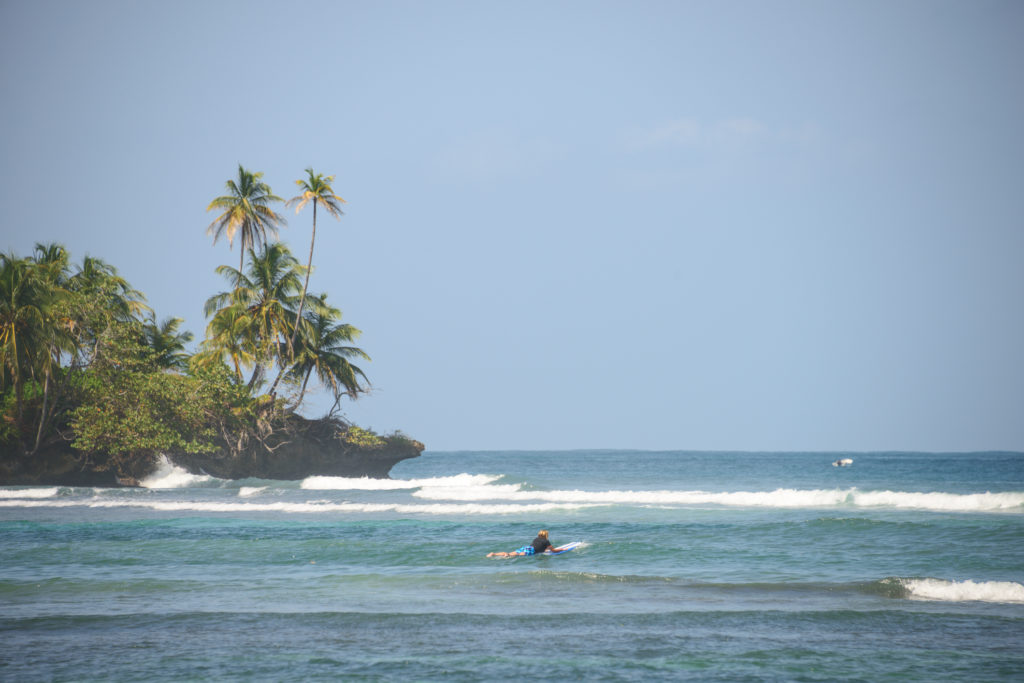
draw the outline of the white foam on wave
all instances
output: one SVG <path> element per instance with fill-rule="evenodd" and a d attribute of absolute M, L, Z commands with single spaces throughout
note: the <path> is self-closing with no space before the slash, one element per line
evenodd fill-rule
<path fill-rule="evenodd" d="M 156 470 L 148 477 L 139 482 L 142 487 L 152 489 L 181 488 L 191 487 L 216 480 L 216 478 L 206 475 L 194 475 L 170 462 L 165 456 L 161 456 Z"/>
<path fill-rule="evenodd" d="M 57 487 L 51 488 L 13 489 L 6 489 L 0 490 L 0 499 L 36 499 L 56 497 L 60 491 Z"/>
<path fill-rule="evenodd" d="M 81 507 L 110 509 L 115 508 L 141 508 L 159 511 L 184 512 L 231 512 L 236 513 L 255 512 L 312 513 L 338 512 L 347 513 L 380 513 L 466 515 L 508 514 L 549 512 L 555 510 L 579 509 L 588 506 L 558 503 L 518 504 L 431 503 L 425 504 L 389 503 L 333 503 L 329 501 L 285 502 L 256 503 L 246 502 L 163 501 L 155 500 L 113 500 L 94 497 L 89 499 L 75 501 L 63 500 L 0 500 L 0 507 Z"/>
<path fill-rule="evenodd" d="M 411 494 L 415 497 L 434 500 L 504 500 L 527 501 L 534 500 L 567 502 L 598 505 L 624 504 L 645 505 L 676 505 L 715 504 L 741 506 L 800 507 L 837 505 L 845 501 L 847 494 L 839 491 L 831 491 L 780 489 L 769 492 L 722 492 L 654 490 L 650 491 L 616 490 L 599 491 L 565 490 L 538 491 L 534 490 L 523 490 L 519 485 L 502 485 L 460 489 L 449 487 L 427 487 Z"/>
<path fill-rule="evenodd" d="M 923 579 L 899 579 L 911 599 L 939 601 L 974 601 L 1008 603 L 1024 603 L 1024 584 L 1008 581 L 989 581 L 975 582 L 970 580 L 960 581 L 952 581 L 929 578 Z"/>
<path fill-rule="evenodd" d="M 484 484 L 482 485 L 452 486 L 438 485 L 426 485 L 411 494 L 416 497 L 432 500 L 445 500 L 476 501 L 502 499 L 507 500 L 568 500 L 571 496 L 558 498 L 555 494 L 568 492 L 560 491 L 539 492 L 535 491 L 523 491 L 520 484 Z"/>
<path fill-rule="evenodd" d="M 248 497 L 260 494 L 268 489 L 268 486 L 258 487 L 253 487 L 243 486 L 239 488 L 238 497 Z"/>
<path fill-rule="evenodd" d="M 874 506 L 949 511 L 1013 511 L 1024 512 L 1024 492 L 1015 492 L 960 494 L 937 492 L 920 493 L 916 492 L 872 491 L 854 493 L 855 503 L 860 506 L 870 507 Z"/>
<path fill-rule="evenodd" d="M 660 490 L 648 491 L 617 490 L 597 491 L 566 490 L 528 491 L 517 485 L 457 486 L 426 486 L 411 494 L 415 497 L 432 500 L 478 501 L 495 500 L 566 502 L 595 505 L 702 505 L 707 504 L 744 507 L 765 507 L 790 508 L 852 506 L 968 512 L 1024 512 L 1024 492 L 961 494 L 936 492 L 928 493 L 881 491 L 862 492 L 855 488 L 824 490 L 777 489 L 772 491 L 751 491 L 721 492 Z"/>
<path fill-rule="evenodd" d="M 417 479 L 393 479 L 353 478 L 326 476 L 314 476 L 304 479 L 299 487 L 308 490 L 391 490 L 414 489 L 424 487 L 445 487 L 457 489 L 471 487 L 484 486 L 499 479 L 501 475 L 475 475 L 464 473 L 452 476 Z"/>

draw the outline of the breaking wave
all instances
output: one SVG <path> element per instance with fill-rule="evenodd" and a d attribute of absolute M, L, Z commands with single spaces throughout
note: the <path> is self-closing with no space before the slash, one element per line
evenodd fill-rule
<path fill-rule="evenodd" d="M 702 505 L 706 504 L 745 507 L 799 508 L 824 507 L 892 508 L 966 512 L 981 511 L 1024 512 L 1024 492 L 1015 492 L 960 494 L 939 492 L 861 491 L 855 488 L 827 490 L 778 489 L 771 491 L 752 491 L 720 492 L 659 490 L 649 491 L 614 490 L 602 491 L 560 490 L 543 491 L 525 490 L 517 484 L 505 485 L 463 486 L 426 485 L 411 495 L 418 498 L 433 500 L 481 501 L 486 500 L 543 501 L 597 505 L 640 505 L 647 506 Z"/>
<path fill-rule="evenodd" d="M 232 512 L 237 513 L 258 512 L 309 513 L 340 512 L 345 513 L 387 513 L 457 515 L 537 513 L 582 508 L 586 505 L 555 503 L 521 504 L 410 503 L 367 503 L 322 501 L 257 503 L 253 502 L 210 502 L 206 501 L 106 499 L 95 497 L 84 500 L 0 500 L 0 507 L 86 507 L 95 509 L 134 508 L 178 512 Z"/>
<path fill-rule="evenodd" d="M 1008 581 L 986 581 L 976 582 L 971 580 L 953 581 L 931 578 L 901 578 L 897 579 L 886 579 L 883 583 L 895 584 L 904 591 L 904 597 L 917 600 L 962 602 L 971 601 L 1006 603 L 1024 603 L 1024 584 Z"/>
<path fill-rule="evenodd" d="M 157 469 L 149 476 L 139 482 L 142 487 L 152 489 L 163 489 L 186 488 L 216 481 L 222 481 L 208 475 L 194 475 L 170 462 L 165 456 L 161 456 Z"/>
<path fill-rule="evenodd" d="M 0 500 L 9 499 L 40 499 L 56 497 L 60 491 L 56 486 L 51 488 L 15 489 L 10 489 L 0 490 Z"/>
<path fill-rule="evenodd" d="M 464 514 L 497 514 L 615 506 L 670 509 L 680 507 L 705 506 L 794 509 L 819 508 L 899 509 L 943 512 L 1024 513 L 1024 491 L 971 493 L 917 492 L 882 490 L 863 491 L 856 488 L 816 489 L 779 488 L 771 491 L 625 490 L 538 489 L 523 483 L 508 483 L 503 474 L 465 474 L 409 479 L 384 479 L 313 476 L 301 481 L 225 480 L 202 474 L 192 474 L 162 458 L 156 471 L 140 483 L 148 490 L 201 489 L 238 489 L 233 501 L 187 500 L 200 494 L 183 494 L 178 500 L 153 500 L 137 497 L 128 489 L 8 488 L 0 490 L 0 507 L 29 507 L 82 505 L 92 507 L 138 506 L 169 510 L 321 512 L 326 511 Z M 303 501 L 294 499 L 299 491 L 320 492 L 328 500 Z"/>
<path fill-rule="evenodd" d="M 452 476 L 417 479 L 396 479 L 352 478 L 328 476 L 311 476 L 302 481 L 300 488 L 310 490 L 398 490 L 428 487 L 463 489 L 477 487 L 485 487 L 492 482 L 501 479 L 501 475 L 473 475 L 464 473 Z"/>

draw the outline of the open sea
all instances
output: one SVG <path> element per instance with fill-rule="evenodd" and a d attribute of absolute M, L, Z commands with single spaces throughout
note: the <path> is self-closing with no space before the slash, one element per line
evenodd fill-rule
<path fill-rule="evenodd" d="M 0 681 L 301 680 L 494 680 L 503 679 L 763 681 L 1024 681 L 1024 453 L 727 453 L 607 451 L 531 452 L 430 452 L 395 466 L 390 480 L 313 477 L 303 481 L 225 480 L 190 475 L 166 465 L 140 489 L 0 487 Z M 583 540 L 582 548 L 557 556 L 486 558 L 487 553 L 527 545 L 542 527 L 556 544 Z"/>

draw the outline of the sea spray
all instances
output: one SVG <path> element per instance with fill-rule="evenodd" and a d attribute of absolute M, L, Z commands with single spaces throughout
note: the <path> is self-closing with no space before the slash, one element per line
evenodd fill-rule
<path fill-rule="evenodd" d="M 170 462 L 166 456 L 161 455 L 158 461 L 157 468 L 151 475 L 140 481 L 140 485 L 144 488 L 156 489 L 175 488 L 186 488 L 221 480 L 207 475 L 195 475 Z"/>

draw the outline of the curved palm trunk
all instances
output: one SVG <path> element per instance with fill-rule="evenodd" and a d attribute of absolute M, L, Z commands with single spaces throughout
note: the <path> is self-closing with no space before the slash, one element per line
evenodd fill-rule
<path fill-rule="evenodd" d="M 301 321 L 311 271 L 311 267 L 314 250 L 316 227 L 317 205 L 317 200 L 314 196 L 313 203 L 313 224 L 310 251 L 305 279 L 296 316 L 293 332 L 289 344 L 289 352 L 290 356 L 294 356 L 294 347 L 298 329 Z M 269 391 L 270 396 L 275 396 L 276 387 L 286 371 L 287 367 L 283 364 Z"/>
<path fill-rule="evenodd" d="M 256 384 L 261 381 L 264 373 L 264 369 L 261 363 L 257 363 L 252 376 L 250 380 L 247 385 L 247 388 L 251 391 Z"/>
<path fill-rule="evenodd" d="M 313 369 L 311 366 L 307 371 L 303 380 L 301 388 L 300 393 L 297 400 L 293 406 L 291 406 L 291 410 L 297 410 L 304 400 L 304 396 L 306 392 L 308 382 L 312 373 Z"/>
<path fill-rule="evenodd" d="M 313 203 L 313 223 L 310 252 L 307 267 L 307 271 L 298 309 L 295 325 L 290 343 L 290 345 L 293 349 L 302 314 L 310 276 L 315 241 L 317 210 L 317 200 L 314 196 Z"/>
<path fill-rule="evenodd" d="M 48 364 L 46 370 L 44 377 L 44 387 L 40 419 L 34 446 L 31 453 L 33 454 L 38 451 L 44 431 L 44 427 L 47 421 L 48 404 L 51 372 Z"/>
<path fill-rule="evenodd" d="M 20 429 L 23 419 L 23 384 L 21 376 L 21 369 L 18 360 L 18 351 L 17 338 L 13 336 L 13 352 L 12 356 L 13 360 L 13 364 L 9 366 L 11 370 L 16 402 L 16 424 L 20 433 Z"/>

